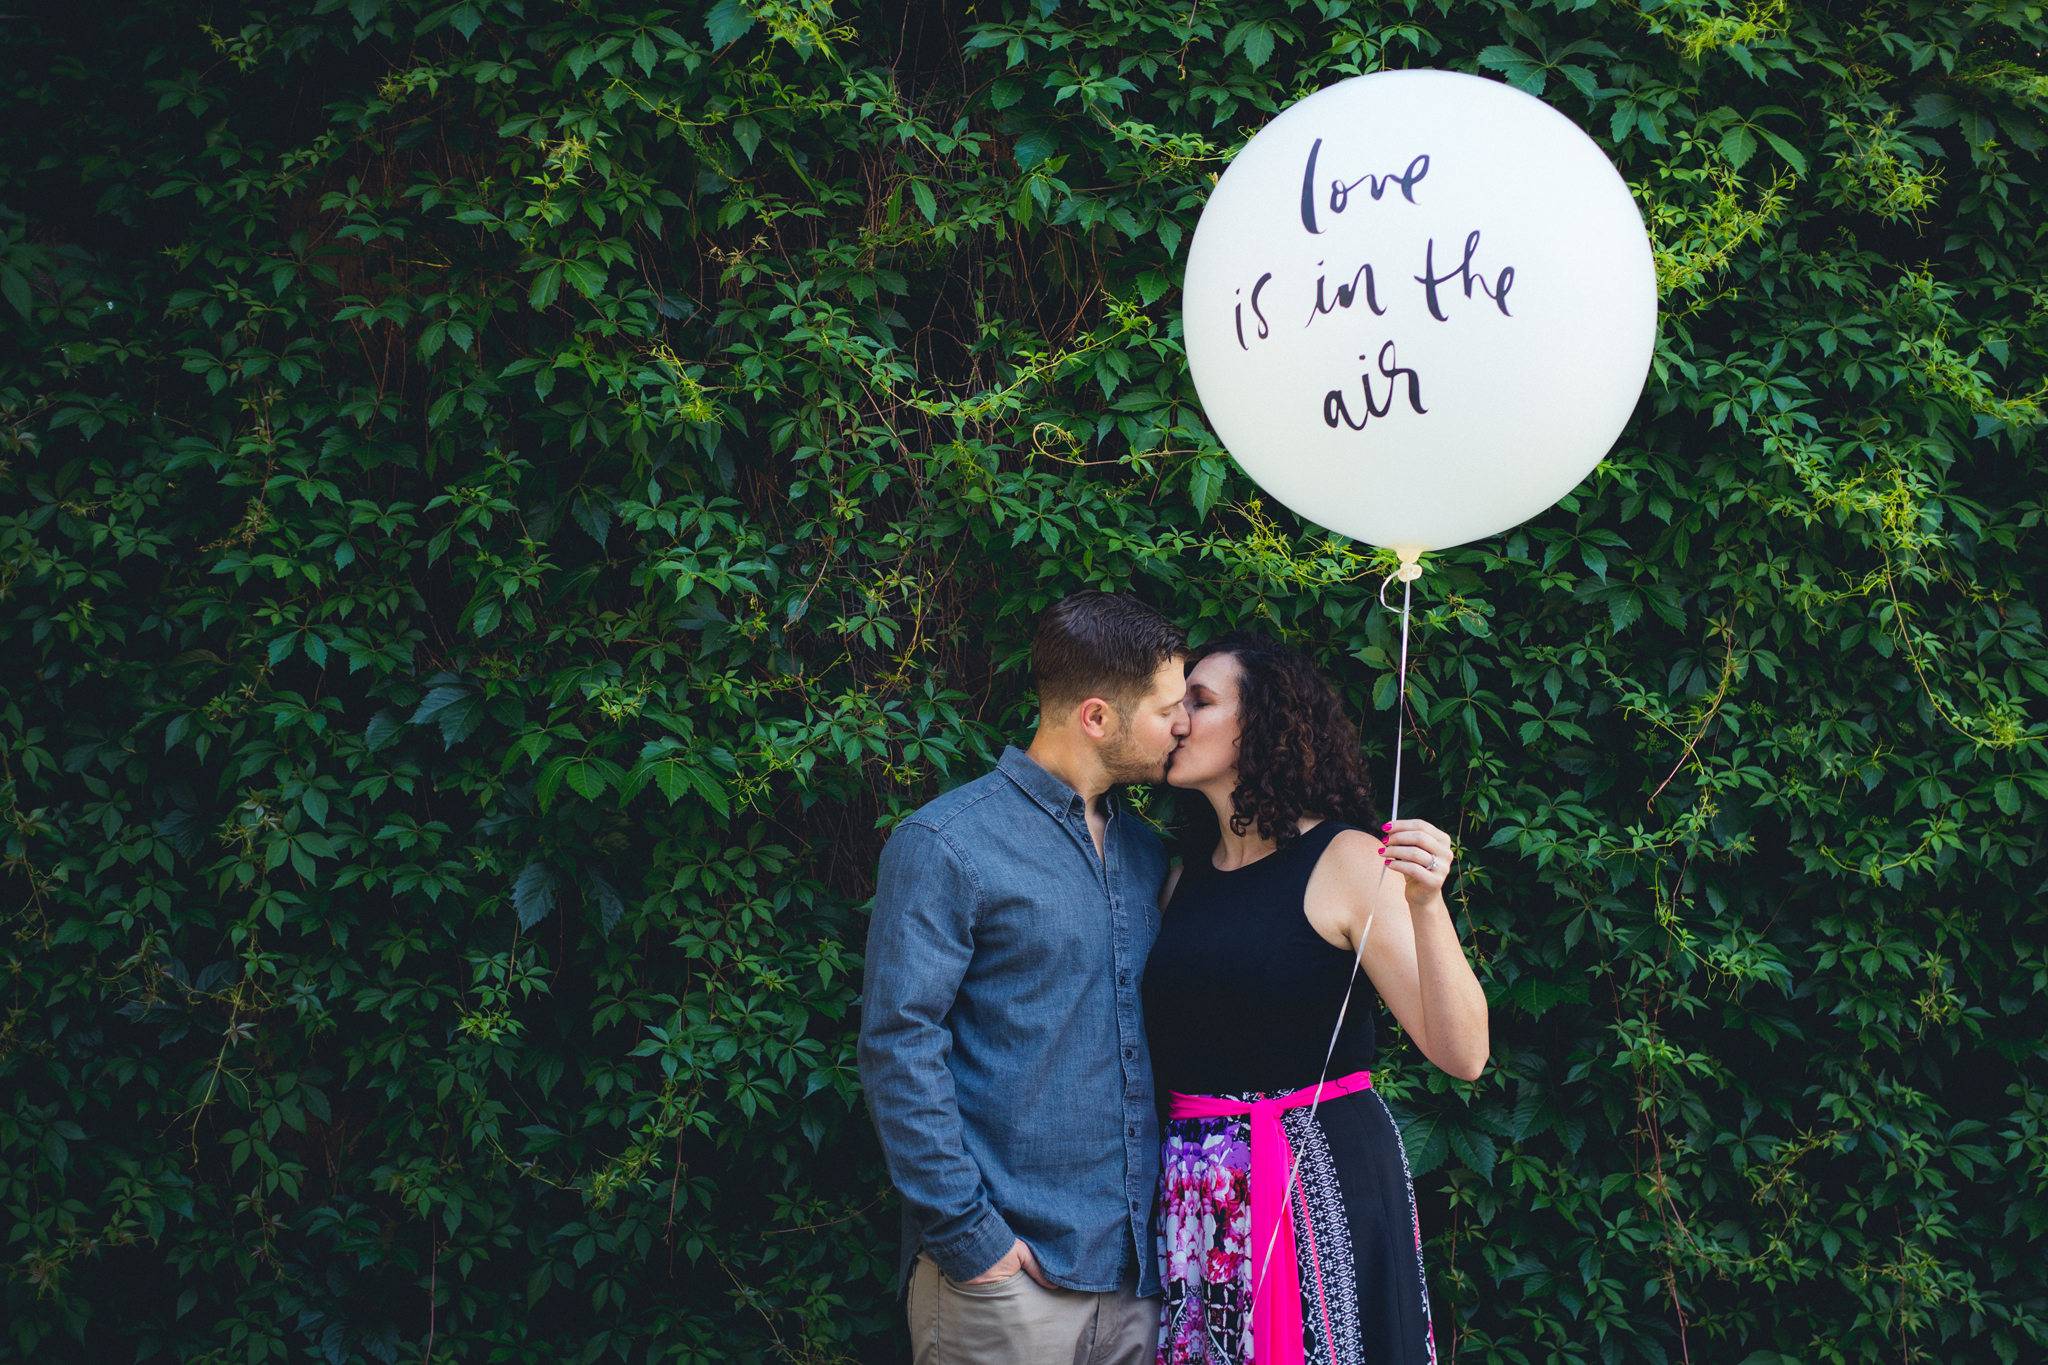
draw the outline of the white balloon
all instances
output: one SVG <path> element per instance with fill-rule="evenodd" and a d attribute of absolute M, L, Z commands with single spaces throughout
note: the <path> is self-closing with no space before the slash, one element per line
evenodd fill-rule
<path fill-rule="evenodd" d="M 1449 71 L 1392 71 L 1347 79 L 1288 108 L 1254 137 L 1217 182 L 1190 246 L 1182 311 L 1192 377 L 1212 427 L 1248 474 L 1295 513 L 1349 537 L 1414 555 L 1499 533 L 1542 511 L 1576 486 L 1614 444 L 1641 394 L 1654 347 L 1657 313 L 1654 262 L 1641 218 L 1622 178 L 1591 138 L 1546 103 L 1498 82 Z"/>

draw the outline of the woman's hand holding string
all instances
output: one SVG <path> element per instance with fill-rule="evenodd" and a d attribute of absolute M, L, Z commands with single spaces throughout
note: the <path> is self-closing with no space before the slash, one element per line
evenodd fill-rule
<path fill-rule="evenodd" d="M 1425 909 L 1441 895 L 1455 858 L 1451 839 L 1444 831 L 1424 820 L 1405 819 L 1382 825 L 1382 854 L 1387 866 L 1406 880 L 1406 895 L 1411 909 Z"/>

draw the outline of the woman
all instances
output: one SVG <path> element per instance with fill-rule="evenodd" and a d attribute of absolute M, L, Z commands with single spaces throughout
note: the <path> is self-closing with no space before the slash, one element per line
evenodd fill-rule
<path fill-rule="evenodd" d="M 1157 1087 L 1171 1096 L 1164 1142 L 1160 1221 L 1166 1291 L 1160 1365 L 1427 1365 L 1435 1359 L 1413 1197 L 1397 1126 L 1370 1084 L 1377 994 L 1429 1061 L 1460 1079 L 1476 1079 L 1488 1058 L 1487 1006 L 1441 895 L 1453 859 L 1449 837 L 1425 820 L 1400 820 L 1371 835 L 1372 800 L 1355 733 L 1334 693 L 1302 656 L 1265 638 L 1237 632 L 1199 650 L 1187 681 L 1191 730 L 1171 757 L 1168 782 L 1206 795 L 1219 825 L 1216 842 L 1170 875 L 1162 891 L 1163 924 L 1142 984 Z"/>

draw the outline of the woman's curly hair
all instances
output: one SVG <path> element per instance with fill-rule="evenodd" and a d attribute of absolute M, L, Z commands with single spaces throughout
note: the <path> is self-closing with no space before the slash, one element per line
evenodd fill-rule
<path fill-rule="evenodd" d="M 1334 819 L 1371 830 L 1376 824 L 1375 803 L 1357 732 L 1335 691 L 1307 658 L 1275 640 L 1251 632 L 1231 632 L 1201 645 L 1191 662 L 1220 654 L 1232 655 L 1238 663 L 1240 738 L 1232 826 L 1238 836 L 1253 828 L 1283 848 L 1300 835 L 1298 821 L 1305 816 Z"/>

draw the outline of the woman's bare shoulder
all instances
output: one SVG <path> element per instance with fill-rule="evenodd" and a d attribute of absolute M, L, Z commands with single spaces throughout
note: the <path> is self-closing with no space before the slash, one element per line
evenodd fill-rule
<path fill-rule="evenodd" d="M 1354 828 L 1340 831 L 1332 838 L 1316 873 L 1347 886 L 1357 888 L 1376 886 L 1385 867 L 1381 841 L 1366 831 Z"/>
<path fill-rule="evenodd" d="M 1328 847 L 1326 856 L 1336 859 L 1340 865 L 1367 868 L 1382 866 L 1383 856 L 1380 852 L 1382 841 L 1374 835 L 1358 828 L 1347 828 L 1334 835 Z"/>

